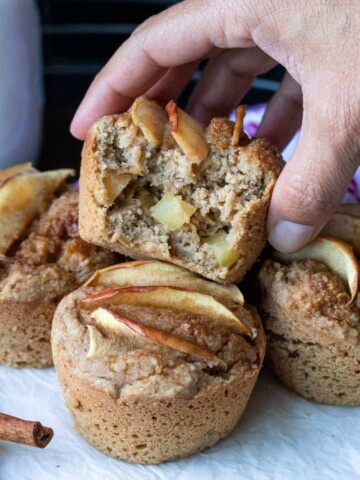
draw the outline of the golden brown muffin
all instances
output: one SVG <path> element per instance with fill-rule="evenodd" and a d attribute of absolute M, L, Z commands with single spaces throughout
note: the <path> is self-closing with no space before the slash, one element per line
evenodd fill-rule
<path fill-rule="evenodd" d="M 123 264 L 96 273 L 86 285 L 64 298 L 59 305 L 54 318 L 52 333 L 52 346 L 55 367 L 62 385 L 65 399 L 79 433 L 99 450 L 114 457 L 136 463 L 158 463 L 187 456 L 213 445 L 230 433 L 243 413 L 261 367 L 265 349 L 265 337 L 258 317 L 254 308 L 244 305 L 240 291 L 235 286 L 227 287 L 208 281 L 182 268 L 162 262 L 142 261 Z"/>
<path fill-rule="evenodd" d="M 101 248 L 90 245 L 80 238 L 78 232 L 78 191 L 65 186 L 64 181 L 71 171 L 56 171 L 40 173 L 28 165 L 20 165 L 4 171 L 0 173 L 0 345 L 0 363 L 16 367 L 29 366 L 40 368 L 52 364 L 50 341 L 51 324 L 53 315 L 60 299 L 83 283 L 97 268 L 109 265 L 114 262 L 114 254 Z"/>
<path fill-rule="evenodd" d="M 336 274 L 331 266 L 336 254 L 333 250 L 329 263 L 324 255 L 321 261 L 312 259 L 282 263 L 272 260 L 266 260 L 260 269 L 259 278 L 263 294 L 261 301 L 262 317 L 267 336 L 267 363 L 283 384 L 303 397 L 322 403 L 338 405 L 360 405 L 360 301 L 356 294 L 352 305 L 348 282 L 340 274 Z M 357 261 L 348 251 L 350 262 Z M 343 261 L 339 260 L 334 266 L 338 268 Z M 343 242 L 326 239 L 338 245 Z M 353 265 L 353 273 L 357 273 L 357 265 Z"/>
<path fill-rule="evenodd" d="M 236 124 L 224 118 L 214 118 L 206 129 L 171 102 L 167 107 L 170 119 L 157 103 L 141 98 L 135 102 L 130 113 L 107 116 L 95 123 L 88 133 L 83 149 L 80 182 L 80 235 L 86 240 L 134 258 L 153 258 L 172 262 L 204 276 L 223 283 L 239 282 L 258 257 L 266 242 L 266 217 L 273 188 L 283 164 L 277 150 L 263 139 L 249 140 L 243 132 L 241 109 Z"/>

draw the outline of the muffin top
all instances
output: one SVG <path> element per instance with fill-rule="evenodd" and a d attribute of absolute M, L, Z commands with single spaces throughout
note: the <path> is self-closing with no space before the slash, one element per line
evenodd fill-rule
<path fill-rule="evenodd" d="M 189 398 L 206 389 L 239 377 L 255 375 L 261 366 L 264 353 L 264 338 L 261 324 L 254 309 L 245 305 L 234 287 L 225 287 L 206 280 L 184 269 L 160 262 L 147 261 L 124 264 L 106 269 L 92 278 L 86 285 L 64 299 L 60 304 L 54 320 L 53 337 L 54 348 L 60 349 L 63 362 L 72 366 L 78 376 L 113 396 L 125 399 L 132 397 L 172 397 Z"/>
<path fill-rule="evenodd" d="M 360 302 L 358 297 L 351 306 L 348 287 L 342 278 L 334 273 L 323 263 L 314 259 L 293 262 L 286 264 L 267 259 L 263 264 L 259 273 L 259 279 L 263 293 L 261 303 L 261 307 L 264 313 L 265 328 L 275 334 L 303 342 L 316 343 L 343 351 L 351 351 L 356 357 L 360 358 Z"/>
<path fill-rule="evenodd" d="M 0 243 L 4 253 L 0 258 L 0 300 L 5 301 L 23 302 L 48 299 L 59 299 L 70 291 L 75 289 L 89 277 L 94 270 L 110 264 L 116 259 L 113 254 L 101 248 L 93 246 L 80 239 L 78 232 L 78 190 L 65 186 L 64 181 L 67 175 L 63 176 L 48 189 L 46 174 L 55 175 L 57 171 L 41 173 L 27 165 L 12 168 L 12 175 L 6 177 L 1 184 L 2 177 L 7 171 L 0 172 L 0 197 L 5 184 L 9 193 L 9 202 L 13 196 L 13 209 L 6 221 L 8 226 L 13 221 L 13 227 L 11 232 L 11 224 L 6 234 L 2 235 Z M 17 203 L 17 186 L 12 193 L 9 187 L 12 180 L 25 180 L 19 187 L 27 192 L 27 198 Z M 19 217 L 23 212 L 27 213 L 23 218 Z M 3 206 L 0 199 L 0 208 Z M 6 210 L 4 216 L 8 215 Z"/>

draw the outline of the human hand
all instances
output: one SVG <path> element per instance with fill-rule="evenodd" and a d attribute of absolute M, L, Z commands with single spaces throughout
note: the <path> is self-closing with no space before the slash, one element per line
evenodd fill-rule
<path fill-rule="evenodd" d="M 191 78 L 201 59 L 210 58 L 203 74 L 189 101 L 188 111 L 205 123 L 213 116 L 227 116 L 239 102 L 251 85 L 256 75 L 266 72 L 278 63 L 284 65 L 287 72 L 279 89 L 271 100 L 256 136 L 264 136 L 282 150 L 302 122 L 302 130 L 296 150 L 280 176 L 273 193 L 268 220 L 269 240 L 275 248 L 285 252 L 296 251 L 317 235 L 340 202 L 359 163 L 360 155 L 360 92 L 359 81 L 360 59 L 360 20 L 358 0 L 338 0 L 330 2 L 319 0 L 304 0 L 296 2 L 289 0 L 236 0 L 186 0 L 142 23 L 118 50 L 93 81 L 72 122 L 71 133 L 82 140 L 92 123 L 101 116 L 127 110 L 136 97 L 144 95 L 166 101 L 178 96 Z"/>

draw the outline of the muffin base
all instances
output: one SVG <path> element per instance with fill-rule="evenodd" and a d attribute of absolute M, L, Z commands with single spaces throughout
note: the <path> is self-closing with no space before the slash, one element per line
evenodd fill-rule
<path fill-rule="evenodd" d="M 335 405 L 346 405 L 351 406 L 360 405 L 360 363 L 357 359 L 346 352 L 340 352 L 335 349 L 315 343 L 307 343 L 286 338 L 267 331 L 267 345 L 266 360 L 269 367 L 283 384 L 288 388 L 305 398 L 320 403 Z"/>
<path fill-rule="evenodd" d="M 101 451 L 116 458 L 130 462 L 145 464 L 154 464 L 177 459 L 193 454 L 213 445 L 232 431 L 244 410 L 257 378 L 259 369 L 251 370 L 245 378 L 238 378 L 201 392 L 190 399 L 178 398 L 164 398 L 160 399 L 138 398 L 124 400 L 113 397 L 80 378 L 74 372 L 70 364 L 61 360 L 54 351 L 54 362 L 62 386 L 65 399 L 74 421 L 75 427 L 85 440 Z"/>
<path fill-rule="evenodd" d="M 43 368 L 52 364 L 52 357 L 50 341 L 52 319 L 58 302 L 49 300 L 45 302 L 14 302 L 6 301 L 0 302 L 0 363 L 8 366 L 17 367 L 26 367 Z"/>

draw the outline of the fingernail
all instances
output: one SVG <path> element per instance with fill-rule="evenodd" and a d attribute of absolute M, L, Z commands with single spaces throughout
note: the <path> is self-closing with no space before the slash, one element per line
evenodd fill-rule
<path fill-rule="evenodd" d="M 299 224 L 288 221 L 282 220 L 278 222 L 271 228 L 268 239 L 270 244 L 276 249 L 284 253 L 291 253 L 299 250 L 306 244 L 313 239 L 317 232 L 317 227 Z"/>

